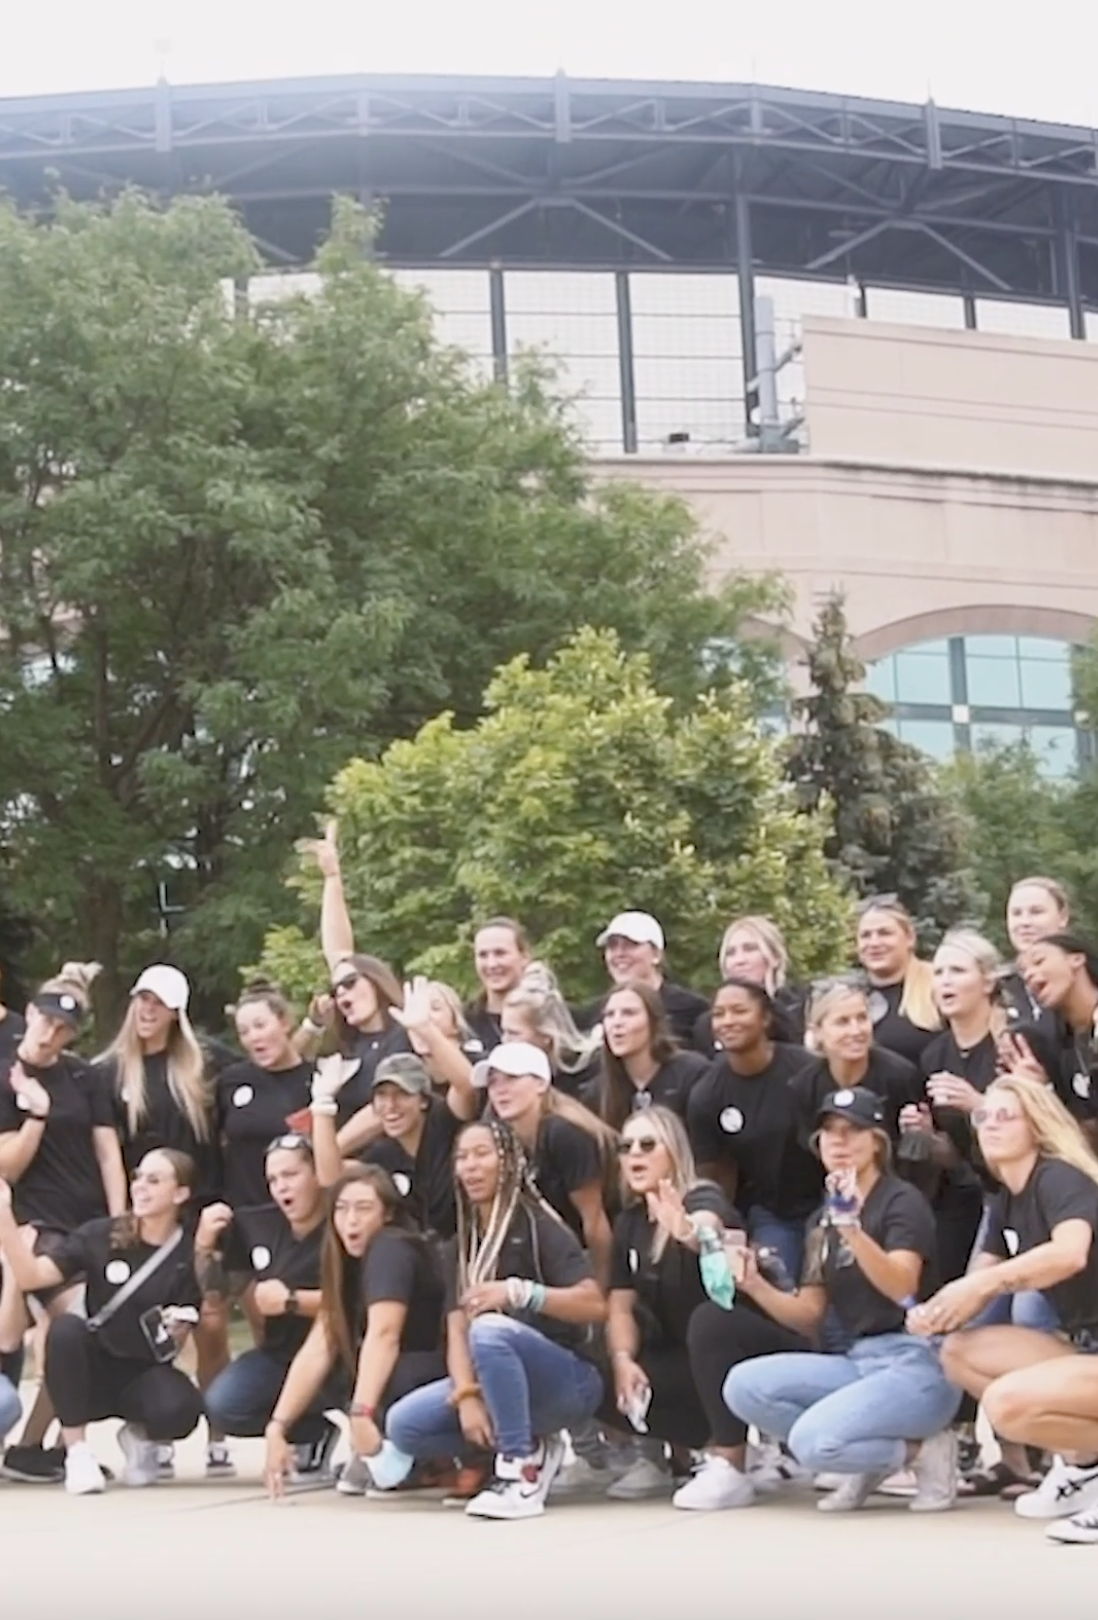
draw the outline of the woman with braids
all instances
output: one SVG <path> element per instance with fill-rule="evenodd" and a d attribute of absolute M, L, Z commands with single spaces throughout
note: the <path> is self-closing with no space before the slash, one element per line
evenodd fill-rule
<path fill-rule="evenodd" d="M 33 1255 L 12 1216 L 12 1189 L 0 1181 L 0 1244 L 20 1287 L 27 1292 L 62 1287 L 77 1276 L 87 1279 L 86 1316 L 68 1313 L 51 1321 L 46 1341 L 44 1382 L 63 1429 L 66 1491 L 74 1495 L 98 1494 L 105 1488 L 105 1476 L 85 1437 L 87 1424 L 111 1417 L 125 1419 L 118 1438 L 125 1461 L 123 1482 L 143 1487 L 158 1482 L 157 1445 L 186 1437 L 196 1426 L 202 1410 L 201 1395 L 189 1379 L 171 1365 L 182 1339 L 197 1320 L 201 1294 L 194 1270 L 193 1244 L 183 1218 L 194 1184 L 194 1164 L 183 1154 L 165 1148 L 145 1155 L 131 1182 L 132 1213 L 85 1222 L 45 1255 Z"/>
<path fill-rule="evenodd" d="M 593 1327 L 606 1320 L 607 1306 L 580 1245 L 531 1183 L 524 1153 L 514 1133 L 496 1119 L 467 1124 L 458 1140 L 454 1165 L 459 1232 L 448 1250 L 446 1314 L 448 1376 L 398 1401 L 389 1412 L 385 1433 L 396 1451 L 408 1457 L 436 1459 L 495 1451 L 494 1480 L 465 1506 L 467 1515 L 480 1518 L 521 1519 L 540 1515 L 564 1452 L 559 1431 L 586 1424 L 599 1406 L 604 1391 L 591 1343 Z"/>
<path fill-rule="evenodd" d="M 316 1406 L 319 1395 L 336 1378 L 350 1388 L 349 1415 L 354 1459 L 370 1459 L 380 1454 L 386 1409 L 402 1396 L 441 1376 L 446 1365 L 441 1351 L 443 1286 L 435 1255 L 423 1237 L 413 1229 L 408 1211 L 389 1174 L 377 1165 L 351 1165 L 332 1187 L 321 1250 L 321 1294 L 318 1315 L 290 1366 L 266 1430 L 265 1480 L 273 1496 L 281 1495 L 296 1458 L 289 1435 Z"/>

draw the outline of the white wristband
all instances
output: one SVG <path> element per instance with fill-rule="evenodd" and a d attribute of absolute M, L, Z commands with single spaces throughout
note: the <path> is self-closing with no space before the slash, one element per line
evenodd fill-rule
<path fill-rule="evenodd" d="M 313 1099 L 310 1104 L 310 1112 L 315 1115 L 334 1117 L 338 1114 L 338 1105 L 334 1098 L 326 1098 L 322 1097 Z"/>

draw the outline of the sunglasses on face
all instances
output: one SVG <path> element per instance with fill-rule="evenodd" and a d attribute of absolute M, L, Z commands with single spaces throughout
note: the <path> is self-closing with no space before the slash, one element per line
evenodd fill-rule
<path fill-rule="evenodd" d="M 330 992 L 333 996 L 351 989 L 358 983 L 361 977 L 359 973 L 355 972 L 346 975 L 333 982 L 330 987 Z"/>
<path fill-rule="evenodd" d="M 649 1154 L 655 1151 L 660 1145 L 656 1138 L 649 1136 L 625 1138 L 620 1139 L 617 1145 L 618 1156 L 627 1156 L 631 1151 L 636 1150 L 644 1154 Z"/>
<path fill-rule="evenodd" d="M 276 1137 L 269 1143 L 265 1153 L 269 1154 L 277 1150 L 305 1151 L 311 1156 L 313 1152 L 312 1144 L 309 1138 L 298 1132 L 289 1132 Z"/>
<path fill-rule="evenodd" d="M 978 1107 L 972 1110 L 971 1118 L 974 1126 L 978 1128 L 988 1124 L 1005 1124 L 1013 1122 L 1019 1122 L 1023 1116 L 1019 1113 L 1004 1107 Z"/>

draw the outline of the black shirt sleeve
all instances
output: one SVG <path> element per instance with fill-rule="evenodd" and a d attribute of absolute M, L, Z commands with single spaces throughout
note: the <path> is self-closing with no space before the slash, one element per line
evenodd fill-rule
<path fill-rule="evenodd" d="M 103 1225 L 100 1220 L 84 1225 L 66 1236 L 49 1257 L 58 1268 L 64 1280 L 84 1274 L 93 1262 L 93 1245 L 90 1240 L 94 1238 L 95 1230 Z"/>
<path fill-rule="evenodd" d="M 116 1127 L 116 1122 L 114 1094 L 109 1071 L 99 1067 L 89 1065 L 79 1078 L 88 1086 L 90 1119 L 93 1128 L 104 1126 Z"/>
<path fill-rule="evenodd" d="M 688 1133 L 697 1164 L 711 1165 L 720 1163 L 724 1157 L 727 1139 L 719 1127 L 719 1075 L 716 1064 L 690 1089 L 687 1099 L 686 1120 Z"/>
<path fill-rule="evenodd" d="M 636 1246 L 631 1241 L 633 1222 L 632 1210 L 627 1210 L 618 1215 L 613 1226 L 609 1285 L 611 1290 L 634 1290 L 636 1285 L 632 1270 L 629 1264 L 629 1249 Z"/>
<path fill-rule="evenodd" d="M 551 1131 L 546 1152 L 551 1157 L 556 1175 L 564 1189 L 568 1193 L 602 1180 L 602 1169 L 597 1145 L 593 1137 L 581 1127 L 561 1118 L 552 1122 L 557 1127 Z"/>
<path fill-rule="evenodd" d="M 929 1205 L 917 1190 L 905 1186 L 902 1195 L 898 1192 L 889 1202 L 877 1242 L 886 1252 L 907 1251 L 917 1253 L 925 1260 L 931 1260 L 935 1255 L 936 1233 L 933 1213 Z"/>
<path fill-rule="evenodd" d="M 1048 1225 L 1050 1233 L 1060 1224 L 1069 1220 L 1083 1220 L 1093 1227 L 1098 1226 L 1098 1185 L 1073 1166 L 1062 1161 L 1049 1159 L 1040 1163 L 1036 1193 L 1038 1208 Z"/>
<path fill-rule="evenodd" d="M 368 1311 L 373 1304 L 385 1301 L 408 1305 L 413 1298 L 417 1274 L 417 1254 L 413 1240 L 391 1232 L 382 1231 L 374 1237 L 363 1260 L 361 1273 L 364 1308 Z"/>
<path fill-rule="evenodd" d="M 988 1223 L 982 1241 L 981 1252 L 997 1259 L 1005 1260 L 1009 1257 L 1003 1233 L 1004 1221 L 1004 1200 L 1006 1195 L 1002 1192 L 998 1192 L 990 1203 Z"/>
<path fill-rule="evenodd" d="M 593 1276 L 592 1268 L 586 1254 L 571 1231 L 552 1218 L 539 1212 L 535 1218 L 538 1247 L 538 1264 L 541 1282 L 548 1288 L 569 1288 Z"/>

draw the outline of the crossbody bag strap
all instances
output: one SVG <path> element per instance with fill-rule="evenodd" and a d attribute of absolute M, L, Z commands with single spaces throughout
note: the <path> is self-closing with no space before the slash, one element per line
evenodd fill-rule
<path fill-rule="evenodd" d="M 129 1278 L 88 1322 L 89 1331 L 97 1331 L 107 1324 L 127 1301 L 134 1296 L 148 1278 L 153 1275 L 178 1247 L 183 1237 L 183 1230 L 180 1226 Z"/>

